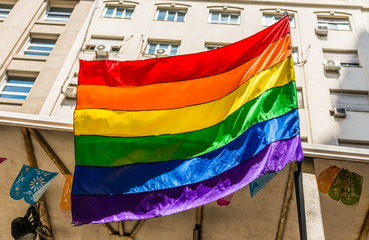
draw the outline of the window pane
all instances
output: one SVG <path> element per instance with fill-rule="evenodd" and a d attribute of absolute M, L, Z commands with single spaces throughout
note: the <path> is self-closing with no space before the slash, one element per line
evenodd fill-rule
<path fill-rule="evenodd" d="M 211 23 L 218 23 L 219 21 L 219 17 L 220 13 L 218 12 L 211 12 Z"/>
<path fill-rule="evenodd" d="M 50 54 L 55 44 L 56 40 L 42 39 L 31 39 L 23 53 L 23 54 L 28 55 L 47 56 Z"/>
<path fill-rule="evenodd" d="M 177 45 L 172 45 L 171 52 L 170 50 L 170 55 L 177 55 L 178 51 L 178 47 L 180 46 Z"/>
<path fill-rule="evenodd" d="M 169 44 L 159 44 L 159 49 L 168 49 L 169 48 Z"/>
<path fill-rule="evenodd" d="M 5 86 L 4 90 L 2 91 L 9 92 L 13 92 L 24 93 L 28 93 L 30 90 L 32 86 L 28 87 L 24 87 L 12 86 Z"/>
<path fill-rule="evenodd" d="M 230 14 L 225 13 L 221 13 L 221 21 L 219 22 L 224 23 L 228 23 L 229 18 L 230 16 Z"/>
<path fill-rule="evenodd" d="M 105 12 L 105 17 L 112 17 L 114 12 L 114 9 L 116 8 L 112 7 L 107 7 L 106 14 Z"/>
<path fill-rule="evenodd" d="M 126 18 L 130 19 L 132 16 L 134 9 L 129 8 L 125 10 L 127 11 L 126 12 L 124 18 Z"/>
<path fill-rule="evenodd" d="M 341 24 L 339 24 L 338 27 L 339 30 L 350 30 L 349 24 L 347 23 L 348 24 L 343 23 Z"/>
<path fill-rule="evenodd" d="M 263 25 L 265 26 L 269 26 L 273 24 L 274 22 L 274 16 L 272 15 L 263 15 L 264 22 Z"/>
<path fill-rule="evenodd" d="M 186 12 L 178 12 L 177 21 L 179 21 L 183 22 L 185 18 L 186 14 Z"/>
<path fill-rule="evenodd" d="M 160 9 L 159 11 L 157 20 L 165 20 L 165 18 L 167 10 Z"/>
<path fill-rule="evenodd" d="M 122 18 L 124 10 L 124 8 L 119 8 L 121 7 L 117 8 L 116 7 L 116 12 L 115 17 L 118 18 Z"/>
<path fill-rule="evenodd" d="M 21 99 L 25 99 L 27 96 L 34 83 L 34 78 L 20 77 L 15 77 L 11 76 L 6 79 L 4 86 L 0 91 L 1 92 L 0 97 L 1 98 Z M 23 85 L 30 85 L 28 86 L 21 86 Z"/>
<path fill-rule="evenodd" d="M 0 4 L 0 18 L 6 18 L 10 12 L 13 6 L 11 5 Z"/>
<path fill-rule="evenodd" d="M 170 21 L 174 21 L 175 19 L 176 11 L 169 11 L 168 17 L 167 20 Z"/>
<path fill-rule="evenodd" d="M 51 7 L 47 13 L 46 14 L 45 20 L 58 21 L 68 21 L 70 17 L 73 10 L 73 8 L 63 8 Z"/>
<path fill-rule="evenodd" d="M 151 43 L 150 45 L 149 43 L 149 47 L 148 54 L 155 54 L 155 52 L 157 44 L 155 44 Z"/>
<path fill-rule="evenodd" d="M 62 14 L 64 13 L 66 15 L 71 15 L 71 14 L 73 10 L 73 8 L 65 8 L 51 7 L 49 11 L 49 13 L 55 13 Z"/>
<path fill-rule="evenodd" d="M 233 15 L 235 14 L 231 15 L 231 22 L 229 23 L 234 24 L 239 24 L 239 17 L 241 16 L 237 15 Z"/>

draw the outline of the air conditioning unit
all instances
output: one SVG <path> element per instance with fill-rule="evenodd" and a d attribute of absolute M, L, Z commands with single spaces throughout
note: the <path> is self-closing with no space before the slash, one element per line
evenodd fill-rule
<path fill-rule="evenodd" d="M 106 46 L 104 45 L 100 45 L 96 46 L 96 48 L 95 53 L 97 58 L 102 58 L 100 57 L 104 58 L 109 56 L 109 51 L 106 50 Z"/>
<path fill-rule="evenodd" d="M 317 35 L 322 36 L 327 36 L 328 34 L 328 26 L 316 26 L 315 31 Z"/>
<path fill-rule="evenodd" d="M 64 94 L 66 95 L 64 96 L 68 99 L 75 99 L 76 97 L 76 87 L 67 87 Z"/>
<path fill-rule="evenodd" d="M 335 107 L 333 112 L 333 116 L 336 117 L 341 118 L 345 118 L 346 116 L 346 108 L 339 107 Z"/>
<path fill-rule="evenodd" d="M 170 53 L 169 49 L 166 49 L 160 48 L 156 50 L 155 53 L 155 54 L 163 56 L 167 56 L 171 54 Z"/>
<path fill-rule="evenodd" d="M 324 69 L 327 71 L 339 71 L 340 69 L 340 65 L 341 67 L 340 61 L 336 60 L 324 60 Z"/>

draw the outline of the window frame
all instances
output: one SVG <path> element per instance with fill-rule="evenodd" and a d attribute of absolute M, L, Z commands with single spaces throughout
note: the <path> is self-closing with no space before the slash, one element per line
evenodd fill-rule
<path fill-rule="evenodd" d="M 38 56 L 42 56 L 46 57 L 50 55 L 52 51 L 55 46 L 57 39 L 41 38 L 33 38 L 31 35 L 28 40 L 21 52 L 22 55 Z M 33 50 L 28 48 L 32 48 L 32 47 L 51 48 L 51 50 L 50 51 L 40 50 Z M 52 46 L 45 44 L 42 43 L 42 41 L 52 41 L 54 42 Z M 31 42 L 34 40 L 42 40 L 40 44 L 39 44 L 36 42 Z"/>
<path fill-rule="evenodd" d="M 162 7 L 158 7 L 155 14 L 154 20 L 159 21 L 177 22 L 186 22 L 187 18 L 187 14 L 188 10 L 185 8 L 174 8 L 166 7 L 168 8 Z M 168 18 L 170 11 L 175 11 L 174 20 L 168 20 Z M 185 13 L 183 19 L 183 21 L 178 21 L 178 15 L 180 12 Z M 160 11 L 165 11 L 165 14 L 164 19 L 159 19 L 158 20 Z"/>
<path fill-rule="evenodd" d="M 205 42 L 204 47 L 204 51 L 209 51 L 217 49 L 228 45 L 229 44 L 223 44 L 211 43 Z M 208 48 L 210 47 L 211 49 Z"/>
<path fill-rule="evenodd" d="M 71 16 L 74 9 L 73 7 L 67 7 L 49 6 L 43 18 L 44 21 L 49 21 L 64 22 L 68 22 Z M 69 12 L 64 12 L 52 11 L 52 9 L 69 9 L 71 10 L 70 14 Z M 54 15 L 60 17 L 67 16 L 67 18 L 59 18 L 55 17 L 55 18 L 48 15 Z"/>
<path fill-rule="evenodd" d="M 3 19 L 7 18 L 7 17 L 11 11 L 14 6 L 15 5 L 7 4 L 0 4 L 0 19 Z M 10 8 L 7 8 L 8 7 Z"/>
<path fill-rule="evenodd" d="M 135 10 L 135 6 L 127 5 L 106 5 L 102 13 L 102 17 L 107 18 L 125 19 L 132 19 Z M 117 12 L 118 8 L 123 8 L 123 11 L 121 17 L 117 17 Z M 113 16 L 106 16 L 107 13 L 109 8 L 114 8 L 112 15 Z M 128 10 L 132 10 L 130 17 L 126 17 L 127 11 Z"/>
<path fill-rule="evenodd" d="M 278 21 L 285 16 L 283 15 L 285 14 L 273 13 L 263 13 L 262 16 L 262 26 L 264 27 L 268 27 L 274 24 Z M 291 29 L 292 28 L 296 28 L 296 24 L 295 15 L 293 14 L 289 14 L 289 20 Z M 268 25 L 265 18 L 267 17 L 266 16 L 273 16 L 272 23 Z M 280 19 L 276 19 L 276 17 L 280 18 Z"/>
<path fill-rule="evenodd" d="M 241 11 L 225 11 L 214 9 L 210 9 L 209 12 L 208 19 L 208 23 L 215 24 L 233 25 L 240 25 L 241 23 Z M 222 22 L 222 14 L 226 14 L 230 15 L 228 17 L 227 24 L 226 22 Z M 236 15 L 238 16 L 237 21 L 237 23 L 232 23 L 231 20 L 232 19 L 231 17 L 232 15 Z M 213 17 L 214 13 L 216 13 L 219 15 L 217 21 L 213 21 Z"/>
<path fill-rule="evenodd" d="M 350 22 L 348 17 L 339 17 L 321 16 L 317 16 L 317 26 L 326 26 L 328 29 L 328 31 L 351 31 L 351 27 Z M 347 28 L 349 29 L 339 29 L 339 27 L 335 28 L 331 28 L 332 25 L 339 26 L 343 26 L 343 24 L 339 24 L 341 23 L 345 23 L 344 27 L 345 26 L 349 27 Z M 334 22 L 334 20 L 339 20 L 336 22 Z M 346 23 L 347 21 L 347 25 Z M 331 21 L 328 21 L 329 20 Z M 342 22 L 339 22 L 340 21 Z"/>
<path fill-rule="evenodd" d="M 161 41 L 149 40 L 145 49 L 144 54 L 147 55 L 161 55 L 156 53 L 157 50 L 161 48 L 158 47 L 162 44 L 165 45 L 168 45 L 168 51 L 170 54 L 163 56 L 177 56 L 179 53 L 181 42 L 165 41 Z M 154 51 L 154 53 L 150 53 L 151 45 L 152 45 L 154 44 L 156 45 Z M 171 54 L 173 46 L 177 46 L 176 54 Z"/>
<path fill-rule="evenodd" d="M 29 77 L 17 76 L 9 75 L 11 76 L 6 76 L 0 84 L 0 99 L 7 99 L 20 100 L 24 100 L 26 99 L 34 84 L 36 79 L 36 77 Z M 6 91 L 6 87 L 10 86 L 8 87 L 23 88 L 29 88 L 29 91 L 27 92 Z M 11 79 L 12 78 L 16 78 L 13 80 L 20 80 L 32 82 L 32 84 L 12 83 L 8 83 L 9 79 Z M 17 97 L 3 97 L 2 95 L 19 96 Z"/>

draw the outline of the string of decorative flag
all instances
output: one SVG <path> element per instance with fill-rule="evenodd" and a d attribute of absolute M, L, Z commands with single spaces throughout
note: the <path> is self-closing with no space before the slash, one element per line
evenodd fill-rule
<path fill-rule="evenodd" d="M 11 188 L 10 192 L 10 196 L 15 200 L 19 200 L 23 198 L 29 204 L 35 204 L 47 189 L 58 173 L 50 172 L 42 170 L 25 165 L 23 165 Z"/>

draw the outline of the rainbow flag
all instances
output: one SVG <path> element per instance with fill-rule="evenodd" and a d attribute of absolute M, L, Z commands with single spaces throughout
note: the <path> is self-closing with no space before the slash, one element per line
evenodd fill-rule
<path fill-rule="evenodd" d="M 293 65 L 289 23 L 288 17 L 284 17 L 281 21 L 246 39 L 219 49 L 200 53 L 163 58 L 134 61 L 80 61 L 79 84 L 77 91 L 77 102 L 74 119 L 76 165 L 71 199 L 74 224 L 102 223 L 114 221 L 135 220 L 163 216 L 197 207 L 227 196 L 244 187 L 261 175 L 282 170 L 289 162 L 303 159 L 299 130 L 298 107 Z"/>

